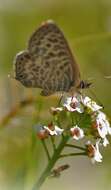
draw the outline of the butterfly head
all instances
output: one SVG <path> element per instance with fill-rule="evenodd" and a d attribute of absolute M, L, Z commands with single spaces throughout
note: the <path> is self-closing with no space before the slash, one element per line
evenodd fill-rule
<path fill-rule="evenodd" d="M 93 84 L 90 82 L 81 80 L 79 85 L 78 88 L 83 89 L 88 88 Z"/>

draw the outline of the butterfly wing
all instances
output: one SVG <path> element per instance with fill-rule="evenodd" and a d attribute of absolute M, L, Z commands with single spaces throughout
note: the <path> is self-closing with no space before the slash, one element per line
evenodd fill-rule
<path fill-rule="evenodd" d="M 61 31 L 54 22 L 48 22 L 48 21 L 43 24 L 34 32 L 29 40 L 27 51 L 30 56 L 30 63 L 23 64 L 29 66 L 29 71 L 28 68 L 25 74 L 27 73 L 27 77 L 26 77 L 30 88 L 31 87 L 38 87 L 43 89 L 42 94 L 43 95 L 49 95 L 57 91 L 69 91 L 72 86 L 77 87 L 77 86 L 80 82 L 80 75 L 78 66 L 75 60 L 72 55 L 67 42 L 62 32 Z M 32 73 L 30 74 L 31 76 L 29 81 L 28 74 L 28 73 Z"/>

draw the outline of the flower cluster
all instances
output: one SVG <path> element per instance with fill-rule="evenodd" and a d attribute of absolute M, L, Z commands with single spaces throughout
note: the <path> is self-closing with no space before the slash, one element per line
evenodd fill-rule
<path fill-rule="evenodd" d="M 109 142 L 107 138 L 107 135 L 111 135 L 111 129 L 110 124 L 106 115 L 101 111 L 100 111 L 102 108 L 102 106 L 97 105 L 95 101 L 88 97 L 87 96 L 85 97 L 79 94 L 77 94 L 73 97 L 68 97 L 62 102 L 62 106 L 60 107 L 54 108 L 53 106 L 51 109 L 51 113 L 54 115 L 58 114 L 63 111 L 70 112 L 76 112 L 81 115 L 82 114 L 87 113 L 90 115 L 91 121 L 91 126 L 89 126 L 89 131 L 92 131 L 93 129 L 93 136 L 96 140 L 95 144 L 94 144 L 89 141 L 86 144 L 86 153 L 91 159 L 94 164 L 95 161 L 100 162 L 102 161 L 102 156 L 99 150 L 100 145 L 102 145 L 106 147 Z M 66 135 L 66 133 L 72 137 L 72 139 L 77 140 L 81 139 L 86 136 L 85 131 L 85 126 L 84 129 L 80 128 L 78 123 L 77 122 L 74 126 L 72 125 L 68 130 L 62 129 L 58 126 L 52 123 L 47 126 L 42 126 L 38 127 L 37 135 L 38 135 L 40 139 L 44 139 L 48 137 L 49 136 L 56 136 L 60 135 L 65 132 Z"/>

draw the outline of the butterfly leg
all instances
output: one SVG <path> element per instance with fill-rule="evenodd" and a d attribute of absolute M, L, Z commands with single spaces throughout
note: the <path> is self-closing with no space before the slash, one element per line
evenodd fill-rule
<path fill-rule="evenodd" d="M 61 103 L 64 96 L 64 93 L 62 93 L 59 100 L 57 107 L 59 107 Z"/>

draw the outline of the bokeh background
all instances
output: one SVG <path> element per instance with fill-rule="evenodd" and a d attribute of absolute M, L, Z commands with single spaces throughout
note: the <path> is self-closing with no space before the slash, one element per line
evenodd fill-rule
<path fill-rule="evenodd" d="M 31 34 L 44 20 L 53 19 L 61 28 L 63 30 L 72 50 L 76 57 L 80 66 L 82 78 L 85 79 L 90 79 L 93 83 L 91 90 L 95 93 L 96 97 L 89 91 L 84 92 L 90 95 L 95 100 L 99 99 L 99 100 L 104 106 L 104 110 L 111 119 L 111 79 L 105 79 L 105 76 L 111 75 L 111 0 L 50 0 L 0 0 L 0 128 L 0 189 L 5 190 L 30 190 L 38 177 L 40 175 L 46 164 L 46 158 L 39 140 L 34 138 L 33 133 L 33 127 L 37 122 L 46 123 L 52 118 L 48 111 L 50 107 L 56 105 L 59 97 L 53 96 L 45 98 L 39 95 L 40 91 L 37 89 L 26 89 L 19 83 L 13 79 L 8 78 L 9 73 L 13 74 L 13 60 L 17 52 L 18 52 L 26 48 L 27 42 Z M 48 179 L 41 188 L 41 190 L 58 190 L 62 189 L 79 190 L 83 189 L 98 190 L 111 189 L 111 146 L 109 145 L 102 153 L 104 157 L 103 163 L 94 165 L 91 164 L 89 159 L 84 157 L 80 157 L 65 159 L 61 162 L 70 164 L 71 168 L 63 173 L 61 177 L 57 179 Z"/>

